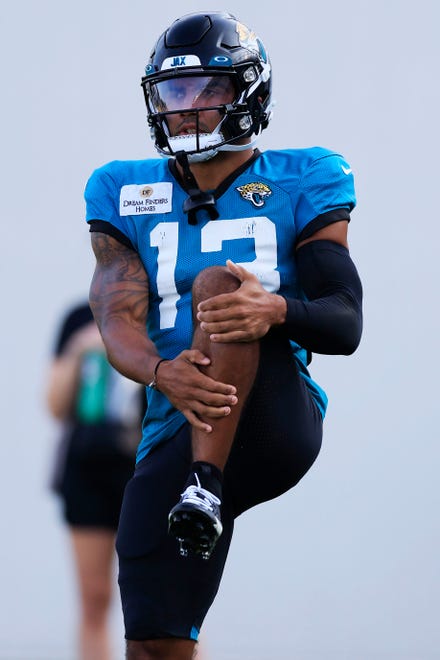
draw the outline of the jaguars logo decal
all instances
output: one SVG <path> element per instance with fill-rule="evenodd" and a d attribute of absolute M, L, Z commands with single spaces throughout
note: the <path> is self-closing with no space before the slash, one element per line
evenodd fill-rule
<path fill-rule="evenodd" d="M 236 189 L 240 194 L 243 199 L 249 201 L 256 207 L 262 207 L 265 203 L 268 198 L 272 193 L 272 192 L 268 185 L 260 182 L 254 182 L 241 186 L 237 187 Z"/>

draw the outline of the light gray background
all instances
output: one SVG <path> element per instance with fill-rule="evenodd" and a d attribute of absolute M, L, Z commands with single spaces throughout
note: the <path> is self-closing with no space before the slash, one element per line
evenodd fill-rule
<path fill-rule="evenodd" d="M 260 34 L 271 56 L 274 69 L 275 116 L 259 145 L 276 148 L 321 145 L 343 152 L 355 171 L 358 200 L 350 228 L 351 251 L 363 279 L 365 294 L 365 329 L 362 345 L 353 357 L 315 357 L 311 371 L 331 397 L 322 452 L 315 466 L 294 491 L 243 516 L 237 523 L 235 538 L 219 596 L 206 621 L 205 640 L 209 660 L 430 660 L 440 658 L 438 484 L 438 243 L 439 6 L 437 1 L 347 0 L 298 2 L 235 0 L 228 8 Z M 111 159 L 141 158 L 155 155 L 148 136 L 139 80 L 152 42 L 173 18 L 190 11 L 217 8 L 197 2 L 158 3 L 136 0 L 16 1 L 2 10 L 1 64 L 2 72 L 2 257 L 0 264 L 2 295 L 2 390 L 0 594 L 0 657 L 4 660 L 72 660 L 76 590 L 58 504 L 46 488 L 57 431 L 44 409 L 44 379 L 56 325 L 67 304 L 78 301 L 87 291 L 93 267 L 82 197 L 85 181 L 93 169 Z M 116 602 L 113 616 L 116 656 L 122 659 L 122 636 L 119 607 Z"/>

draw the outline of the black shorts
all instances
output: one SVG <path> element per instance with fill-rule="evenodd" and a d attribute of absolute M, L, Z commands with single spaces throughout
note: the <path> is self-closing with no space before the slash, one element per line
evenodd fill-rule
<path fill-rule="evenodd" d="M 294 486 L 312 465 L 320 450 L 322 435 L 322 417 L 299 372 L 287 341 L 274 334 L 262 341 L 259 367 L 255 383 L 247 401 L 224 474 L 222 513 L 223 532 L 209 560 L 194 556 L 180 557 L 177 541 L 167 534 L 168 513 L 178 500 L 185 484 L 192 461 L 190 430 L 188 423 L 170 440 L 159 445 L 138 464 L 125 492 L 117 541 L 119 560 L 119 580 L 127 639 L 134 640 L 175 637 L 195 639 L 218 590 L 232 535 L 235 518 L 243 512 L 261 502 L 275 498 Z"/>
<path fill-rule="evenodd" d="M 118 526 L 120 512 L 124 490 L 127 483 L 133 474 L 135 463 L 134 457 L 122 452 L 109 454 L 105 456 L 91 456 L 77 449 L 75 442 L 71 442 L 66 457 L 62 478 L 57 491 L 62 500 L 64 521 L 70 526 L 79 527 L 101 528 L 116 531 Z"/>

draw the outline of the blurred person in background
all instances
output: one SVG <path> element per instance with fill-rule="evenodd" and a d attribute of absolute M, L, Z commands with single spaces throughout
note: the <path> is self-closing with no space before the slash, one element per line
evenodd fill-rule
<path fill-rule="evenodd" d="M 52 416 L 60 422 L 61 431 L 55 459 L 51 486 L 59 496 L 62 504 L 63 518 L 68 527 L 74 558 L 80 598 L 80 616 L 78 636 L 79 656 L 82 660 L 108 660 L 112 658 L 109 630 L 109 614 L 112 598 L 114 575 L 115 538 L 124 488 L 134 469 L 136 447 L 141 435 L 141 423 L 145 410 L 145 389 L 120 374 L 108 363 L 103 343 L 89 306 L 86 302 L 69 309 L 60 325 L 53 352 L 47 387 L 47 405 Z"/>

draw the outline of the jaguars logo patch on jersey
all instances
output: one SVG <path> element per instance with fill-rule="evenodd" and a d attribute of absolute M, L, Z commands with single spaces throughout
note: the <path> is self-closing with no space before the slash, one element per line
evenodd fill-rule
<path fill-rule="evenodd" d="M 249 201 L 256 207 L 262 207 L 265 203 L 268 198 L 272 193 L 272 192 L 268 185 L 264 183 L 258 182 L 252 182 L 245 185 L 236 188 L 240 194 L 243 199 Z"/>

